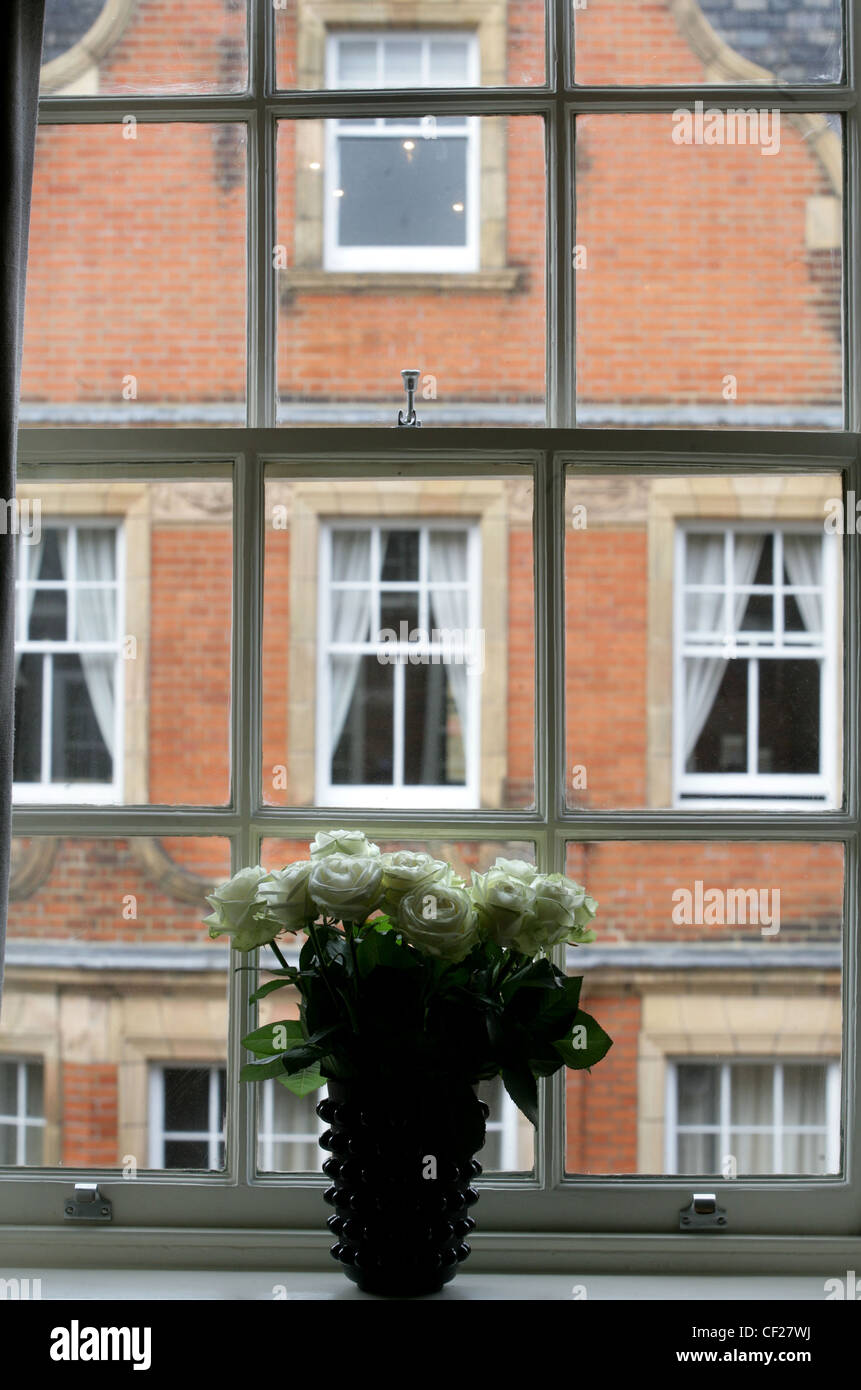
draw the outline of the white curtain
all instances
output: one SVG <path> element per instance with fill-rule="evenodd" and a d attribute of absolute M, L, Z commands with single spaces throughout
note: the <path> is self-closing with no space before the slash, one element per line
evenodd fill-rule
<path fill-rule="evenodd" d="M 727 665 L 727 657 L 687 657 L 685 692 L 685 761 L 691 756 L 714 703 Z M 689 537 L 686 546 L 686 584 L 724 584 L 724 542 L 721 536 Z M 685 631 L 715 633 L 721 630 L 724 613 L 724 593 L 686 593 Z M 734 582 L 736 586 L 751 584 L 757 569 L 765 539 L 763 535 L 736 533 L 734 537 Z M 732 615 L 734 631 L 739 628 L 750 595 L 742 593 L 735 595 Z"/>
<path fill-rule="evenodd" d="M 88 692 L 102 737 L 112 758 L 115 754 L 115 658 L 108 653 L 84 653 L 80 657 Z M 78 589 L 76 593 L 76 637 L 83 642 L 116 641 L 116 588 L 110 588 Z M 115 553 L 115 531 L 111 528 L 78 531 L 77 543 L 77 579 L 81 582 L 113 583 L 116 578 Z"/>
<path fill-rule="evenodd" d="M 774 1173 L 773 1137 L 771 1132 L 755 1134 L 739 1133 L 736 1127 L 772 1126 L 774 1122 L 774 1074 L 772 1064 L 732 1066 L 731 1074 L 729 1147 L 736 1159 L 738 1175 Z"/>
<path fill-rule="evenodd" d="M 371 593 L 368 588 L 333 589 L 331 593 L 331 617 L 330 640 L 334 643 L 367 641 L 370 618 Z M 335 531 L 332 537 L 332 580 L 354 585 L 370 579 L 371 532 L 367 531 Z M 360 653 L 340 653 L 330 664 L 330 750 L 334 755 L 346 721 L 356 684 L 361 658 Z"/>
<path fill-rule="evenodd" d="M 469 621 L 469 593 L 466 583 L 467 578 L 466 537 L 463 532 L 451 531 L 430 532 L 428 569 L 433 627 L 454 632 L 462 642 L 466 643 Z M 459 717 L 464 745 L 466 745 L 468 708 L 466 655 L 470 654 L 465 647 L 456 653 L 456 659 L 445 667 Z M 440 583 L 459 583 L 465 586 L 457 589 L 440 589 L 433 587 Z"/>
<path fill-rule="evenodd" d="M 822 543 L 819 537 L 786 534 L 783 539 L 784 560 L 790 585 L 822 586 Z M 820 633 L 823 627 L 822 594 L 794 594 L 806 631 Z"/>

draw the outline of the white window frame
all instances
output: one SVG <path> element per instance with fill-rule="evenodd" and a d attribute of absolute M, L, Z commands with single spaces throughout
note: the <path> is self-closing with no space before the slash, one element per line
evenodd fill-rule
<path fill-rule="evenodd" d="M 16 1162 L 22 1166 L 26 1165 L 26 1150 L 27 1132 L 31 1129 L 40 1129 L 43 1133 L 43 1144 L 46 1121 L 44 1113 L 40 1116 L 27 1116 L 28 1082 L 27 1067 L 41 1067 L 43 1083 L 43 1111 L 44 1109 L 44 1065 L 41 1058 L 23 1057 L 0 1055 L 0 1068 L 14 1068 L 16 1077 L 16 1105 L 14 1114 L 5 1114 L 0 1111 L 0 1127 L 14 1129 L 16 1137 Z"/>
<path fill-rule="evenodd" d="M 261 792 L 261 642 L 265 469 L 270 463 L 300 478 L 497 477 L 503 467 L 534 480 L 535 688 L 536 803 L 534 810 L 344 808 L 338 818 L 378 839 L 531 841 L 540 869 L 563 872 L 568 841 L 820 841 L 840 846 L 845 855 L 843 1119 L 845 1171 L 833 1180 L 785 1182 L 714 1184 L 730 1211 L 730 1227 L 718 1240 L 681 1234 L 678 1213 L 691 1202 L 691 1180 L 565 1173 L 565 1074 L 542 1082 L 535 1171 L 483 1181 L 479 1215 L 487 1268 L 546 1271 L 549 1259 L 560 1269 L 670 1270 L 773 1274 L 791 1239 L 796 1270 L 861 1268 L 861 1080 L 857 1020 L 859 886 L 861 882 L 860 543 L 844 544 L 844 804 L 830 811 L 800 807 L 782 816 L 754 808 L 577 809 L 566 806 L 564 553 L 566 476 L 603 474 L 610 483 L 649 467 L 666 475 L 840 475 L 844 489 L 861 498 L 861 188 L 855 176 L 861 143 L 861 0 L 848 0 L 847 82 L 815 89 L 787 84 L 768 89 L 769 106 L 788 116 L 810 108 L 842 115 L 850 161 L 845 210 L 844 431 L 580 428 L 575 377 L 575 118 L 582 113 L 668 113 L 702 100 L 721 109 L 750 106 L 749 84 L 591 88 L 574 85 L 571 5 L 549 0 L 547 86 L 410 92 L 277 91 L 274 76 L 274 8 L 269 0 L 250 0 L 249 90 L 134 97 L 138 125 L 174 120 L 245 122 L 248 137 L 247 424 L 242 428 L 143 428 L 21 429 L 18 439 L 19 476 L 29 483 L 71 477 L 88 468 L 98 477 L 216 478 L 232 469 L 235 487 L 231 802 L 207 807 L 16 807 L 15 836 L 227 836 L 235 869 L 257 862 L 262 841 L 275 835 L 300 840 L 333 823 L 329 809 L 266 807 Z M 542 117 L 547 127 L 547 428 L 374 429 L 276 428 L 276 351 L 279 299 L 271 249 L 278 243 L 275 186 L 277 121 L 413 112 Z M 239 1082 L 252 973 L 232 971 L 228 1074 L 227 1172 L 200 1177 L 143 1173 L 131 1184 L 113 1170 L 100 1174 L 104 1191 L 122 1201 L 122 1223 L 109 1231 L 111 1260 L 163 1269 L 169 1227 L 171 1255 L 181 1267 L 262 1267 L 261 1258 L 284 1260 L 284 1227 L 315 1269 L 331 1270 L 320 1177 L 262 1179 L 255 1171 L 254 1095 Z M 7 1262 L 58 1264 L 91 1257 L 104 1229 L 79 1232 L 62 1216 L 72 1171 L 54 1169 L 3 1173 L 0 1208 Z M 54 95 L 40 102 L 42 124 L 122 122 L 130 97 Z M 403 401 L 400 380 L 394 380 L 391 425 Z"/>
<path fill-rule="evenodd" d="M 50 803 L 72 805 L 85 801 L 96 803 L 115 803 L 123 800 L 124 771 L 125 672 L 122 656 L 122 636 L 125 608 L 125 531 L 119 518 L 42 518 L 42 531 L 55 530 L 68 533 L 68 574 L 63 580 L 42 582 L 38 587 L 67 592 L 67 636 L 66 640 L 30 641 L 23 638 L 23 592 L 30 582 L 27 575 L 16 582 L 15 620 L 16 652 L 44 655 L 43 696 L 40 762 L 41 779 L 37 782 L 16 782 L 13 786 L 13 801 L 21 805 Z M 113 777 L 110 783 L 70 782 L 53 782 L 45 771 L 50 769 L 53 686 L 52 662 L 54 655 L 79 653 L 85 651 L 114 655 L 114 689 L 115 693 Z M 112 588 L 116 593 L 117 636 L 113 642 L 86 643 L 68 638 L 75 631 L 76 597 L 81 589 Z M 80 530 L 109 529 L 115 533 L 115 579 L 109 583 L 79 581 L 77 577 L 77 541 Z M 29 546 L 21 545 L 18 552 L 20 568 L 26 569 L 32 552 Z"/>
<path fill-rule="evenodd" d="M 727 1156 L 733 1147 L 729 1133 L 771 1135 L 773 1171 L 765 1177 L 783 1175 L 782 1139 L 789 1134 L 825 1134 L 827 1174 L 838 1174 L 840 1166 L 840 1062 L 832 1059 L 813 1057 L 734 1056 L 715 1062 L 711 1058 L 691 1055 L 668 1060 L 666 1072 L 665 1123 L 665 1173 L 678 1174 L 678 1138 L 684 1134 L 718 1134 L 720 1155 Z M 784 1069 L 785 1065 L 819 1065 L 826 1069 L 825 1126 L 783 1125 Z M 746 1064 L 771 1067 L 773 1084 L 773 1123 L 769 1125 L 730 1125 L 732 1069 Z M 719 1073 L 718 1116 L 716 1122 L 697 1125 L 681 1125 L 678 1121 L 678 1067 L 686 1064 L 713 1068 Z"/>
<path fill-rule="evenodd" d="M 679 522 L 675 532 L 673 732 L 674 805 L 731 806 L 777 810 L 797 809 L 807 799 L 832 810 L 839 801 L 836 779 L 838 736 L 834 718 L 837 709 L 839 564 L 837 539 L 811 523 L 767 520 L 721 521 L 717 519 Z M 723 655 L 750 662 L 748 685 L 747 758 L 747 773 L 690 773 L 685 770 L 685 658 Z M 760 660 L 801 658 L 818 661 L 820 672 L 819 771 L 811 774 L 762 774 L 755 769 L 758 740 L 758 669 Z M 775 594 L 775 627 L 768 635 L 751 631 L 748 640 L 731 631 L 730 613 L 733 594 L 731 555 L 732 537 L 737 534 L 762 534 L 773 537 L 777 583 L 769 586 L 745 586 L 745 591 Z M 820 536 L 822 548 L 822 587 L 823 632 L 819 643 L 802 637 L 787 644 L 780 627 L 783 608 L 780 597 L 797 591 L 799 586 L 783 585 L 782 541 L 786 533 Z M 723 534 L 724 546 L 724 582 L 706 588 L 724 593 L 723 631 L 712 642 L 691 640 L 685 633 L 685 596 L 687 592 L 685 560 L 687 536 Z"/>
<path fill-rule="evenodd" d="M 315 1129 L 304 1131 L 285 1131 L 277 1128 L 275 1122 L 275 1098 L 281 1088 L 275 1079 L 262 1083 L 258 1098 L 257 1118 L 258 1128 L 258 1164 L 261 1172 L 275 1173 L 289 1171 L 319 1171 L 325 1158 L 325 1152 L 318 1147 L 318 1139 L 328 1126 L 314 1112 L 315 1106 L 324 1093 L 312 1093 L 304 1098 L 311 1108 Z M 316 1147 L 316 1163 L 314 1168 L 309 1170 L 293 1170 L 283 1169 L 275 1165 L 275 1146 L 279 1144 L 292 1144 L 296 1143 L 311 1144 Z"/>
<path fill-rule="evenodd" d="M 179 1062 L 153 1062 L 149 1064 L 148 1125 L 148 1166 L 154 1170 L 165 1170 L 165 1147 L 168 1142 L 205 1142 L 207 1146 L 207 1170 L 217 1171 L 219 1167 L 219 1147 L 226 1152 L 224 1128 L 221 1122 L 219 1099 L 219 1080 L 224 1077 L 225 1097 L 227 1093 L 226 1067 L 222 1064 Z M 206 1130 L 168 1130 L 165 1126 L 165 1073 L 169 1071 L 200 1071 L 208 1074 L 208 1123 Z"/>
<path fill-rule="evenodd" d="M 393 678 L 394 781 L 391 786 L 338 784 L 331 781 L 331 761 L 334 750 L 327 735 L 330 728 L 330 657 L 340 651 L 382 652 L 407 658 L 418 649 L 429 656 L 442 651 L 441 644 L 423 641 L 416 644 L 366 642 L 335 645 L 331 642 L 332 536 L 337 531 L 369 531 L 371 538 L 372 605 L 369 640 L 380 630 L 380 593 L 414 591 L 419 594 L 419 628 L 431 636 L 434 625 L 430 611 L 428 569 L 428 532 L 453 529 L 467 536 L 467 587 L 469 595 L 469 630 L 475 632 L 480 628 L 481 550 L 479 523 L 466 518 L 446 517 L 409 518 L 387 517 L 370 520 L 359 516 L 320 522 L 318 629 L 316 779 L 318 805 L 340 807 L 375 805 L 393 809 L 478 807 L 479 801 L 481 693 L 482 676 L 467 669 L 468 715 L 463 735 L 465 778 L 464 786 L 410 786 L 403 784 L 405 666 L 400 662 L 389 667 Z M 413 530 L 419 533 L 419 577 L 417 581 L 384 581 L 380 580 L 380 535 L 383 530 Z"/>
<path fill-rule="evenodd" d="M 390 272 L 395 271 L 436 272 L 470 272 L 480 269 L 480 118 L 466 115 L 460 126 L 446 127 L 438 132 L 430 121 L 417 130 L 413 119 L 401 125 L 385 125 L 383 117 L 375 117 L 374 127 L 341 127 L 336 118 L 325 121 L 324 209 L 324 269 L 334 271 Z M 341 182 L 342 141 L 352 134 L 388 139 L 400 138 L 404 141 L 453 138 L 466 140 L 466 238 L 463 246 L 341 246 L 338 234 L 338 223 Z M 383 43 L 390 38 L 421 38 L 423 69 L 427 72 L 430 41 L 440 39 L 462 42 L 466 48 L 470 87 L 479 85 L 479 51 L 477 34 L 460 31 L 365 30 L 328 33 L 327 39 L 326 80 L 328 89 L 337 89 L 337 48 L 342 39 L 371 41 L 377 44 L 377 87 L 383 89 L 382 70 Z"/>

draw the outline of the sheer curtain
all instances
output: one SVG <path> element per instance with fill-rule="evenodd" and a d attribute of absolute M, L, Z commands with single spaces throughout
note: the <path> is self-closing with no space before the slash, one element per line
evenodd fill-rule
<path fill-rule="evenodd" d="M 430 532 L 429 543 L 428 576 L 430 587 L 432 622 L 435 628 L 456 632 L 461 641 L 466 642 L 469 619 L 469 592 L 466 586 L 467 574 L 467 538 L 463 532 L 451 531 Z M 464 660 L 469 652 L 465 649 L 455 651 L 456 660 L 445 667 L 459 717 L 464 743 L 466 743 L 468 714 L 467 681 L 468 670 Z M 457 589 L 440 589 L 433 587 L 440 583 L 460 583 L 465 587 Z"/>
<path fill-rule="evenodd" d="M 367 640 L 370 621 L 371 599 L 370 588 L 331 589 L 330 642 L 337 643 Z M 345 724 L 357 681 L 361 659 L 360 653 L 341 653 L 330 662 L 330 756 L 335 753 Z M 370 579 L 371 532 L 367 531 L 335 531 L 332 540 L 332 581 L 354 585 Z"/>
<path fill-rule="evenodd" d="M 685 658 L 685 764 L 691 756 L 715 701 L 727 664 L 726 656 Z M 721 536 L 689 537 L 686 546 L 686 584 L 724 584 L 724 542 Z M 723 624 L 724 593 L 685 593 L 685 630 L 693 632 L 720 632 Z M 736 533 L 734 537 L 734 582 L 737 587 L 751 584 L 756 573 L 765 540 L 763 535 Z M 732 614 L 734 630 L 738 630 L 750 595 L 735 594 Z"/>
<path fill-rule="evenodd" d="M 0 496 L 8 500 L 14 496 L 17 421 L 29 219 L 45 0 L 6 0 L 0 8 L 0 206 L 0 392 L 0 475 Z M 0 728 L 5 732 L 0 747 L 0 992 L 1 996 L 11 836 L 11 800 L 14 716 L 14 623 L 15 603 L 13 542 L 7 532 L 0 546 Z"/>
<path fill-rule="evenodd" d="M 783 538 L 784 561 L 790 584 L 822 587 L 822 542 L 818 537 L 786 534 Z M 806 631 L 821 634 L 823 627 L 822 592 L 815 594 L 794 594 Z"/>
<path fill-rule="evenodd" d="M 106 653 L 83 652 L 80 657 L 88 692 L 102 737 L 113 760 L 116 750 L 115 727 L 115 657 Z M 117 640 L 116 588 L 112 588 L 78 589 L 76 596 L 76 637 L 83 642 L 101 642 Z M 79 530 L 77 542 L 77 579 L 82 582 L 114 583 L 116 576 L 116 532 L 111 528 L 89 530 Z"/>

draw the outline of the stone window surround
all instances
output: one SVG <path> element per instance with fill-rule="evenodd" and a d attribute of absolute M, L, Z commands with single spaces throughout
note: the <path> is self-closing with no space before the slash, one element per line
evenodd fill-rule
<path fill-rule="evenodd" d="M 480 129 L 480 195 L 479 270 L 466 272 L 431 272 L 328 271 L 323 269 L 323 179 L 319 176 L 326 157 L 325 122 L 311 119 L 296 121 L 294 247 L 290 266 L 280 272 L 284 291 L 331 293 L 343 290 L 409 290 L 512 291 L 520 284 L 520 270 L 507 266 L 506 226 L 507 220 L 506 117 L 484 117 Z M 325 89 L 327 31 L 335 29 L 469 29 L 477 33 L 482 86 L 505 86 L 507 49 L 506 0 L 378 0 L 362 6 L 360 14 L 351 0 L 299 0 L 297 23 L 297 85 L 300 90 Z"/>
<path fill-rule="evenodd" d="M 785 1059 L 840 1060 L 842 1048 L 842 1018 L 839 974 L 823 971 L 790 977 L 783 971 L 752 984 L 749 977 L 727 972 L 718 979 L 712 976 L 700 986 L 681 976 L 667 978 L 658 989 L 653 982 L 642 982 L 643 993 L 637 1069 L 638 1109 L 637 1128 L 638 1172 L 658 1175 L 664 1171 L 664 1133 L 667 1062 L 676 1058 L 712 1060 L 757 1059 L 765 1062 Z"/>
<path fill-rule="evenodd" d="M 200 481 L 185 489 L 182 483 L 137 483 L 87 479 L 71 487 L 61 482 L 18 483 L 18 499 L 40 500 L 43 517 L 116 517 L 125 531 L 126 568 L 124 633 L 137 638 L 137 658 L 125 662 L 124 804 L 148 804 L 149 699 L 148 682 L 151 586 L 151 525 L 230 525 L 232 517 L 231 483 L 213 479 L 204 492 Z M 202 905 L 212 885 L 173 861 L 156 837 L 130 837 L 126 844 L 144 872 L 177 900 Z M 9 898 L 15 902 L 31 896 L 48 880 L 56 859 L 60 839 L 54 836 L 37 836 L 13 840 Z"/>
<path fill-rule="evenodd" d="M 531 485 L 515 479 L 472 479 L 418 480 L 408 495 L 385 479 L 368 479 L 357 488 L 355 481 L 284 482 L 271 478 L 266 492 L 268 544 L 277 544 L 278 534 L 290 534 L 290 629 L 287 650 L 288 751 L 284 757 L 292 805 L 309 805 L 315 802 L 316 640 L 318 605 L 318 568 L 320 520 L 351 515 L 361 519 L 461 517 L 478 520 L 482 554 L 481 601 L 482 623 L 486 633 L 486 670 L 495 672 L 495 680 L 483 679 L 481 696 L 479 789 L 481 808 L 501 806 L 507 769 L 507 689 L 508 617 L 507 542 L 510 523 L 531 524 Z M 272 531 L 272 508 L 286 505 L 290 526 L 286 532 Z"/>
<path fill-rule="evenodd" d="M 98 65 L 123 34 L 136 8 L 136 0 L 105 0 L 102 10 L 88 31 L 64 53 L 42 65 L 40 77 L 40 94 L 94 94 L 98 89 Z"/>

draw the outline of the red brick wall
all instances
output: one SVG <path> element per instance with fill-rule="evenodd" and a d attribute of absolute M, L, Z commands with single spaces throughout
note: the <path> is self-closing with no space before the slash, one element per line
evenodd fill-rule
<path fill-rule="evenodd" d="M 117 1088 L 118 1069 L 115 1065 L 64 1063 L 62 1067 L 62 1161 L 65 1166 L 114 1166 L 118 1163 L 117 1144 L 118 1111 Z"/>

